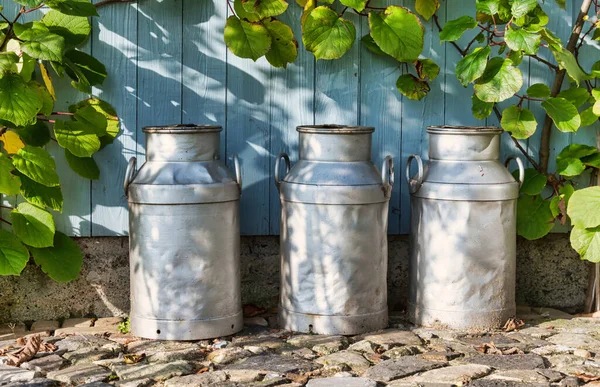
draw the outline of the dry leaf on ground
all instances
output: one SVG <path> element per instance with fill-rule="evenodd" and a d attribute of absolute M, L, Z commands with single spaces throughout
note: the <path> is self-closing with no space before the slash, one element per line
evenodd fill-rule
<path fill-rule="evenodd" d="M 524 325 L 524 321 L 515 317 L 510 317 L 504 325 L 503 328 L 505 332 L 508 332 L 513 331 L 519 328 Z"/>
<path fill-rule="evenodd" d="M 18 366 L 25 362 L 31 360 L 40 350 L 42 346 L 42 338 L 38 335 L 27 337 L 25 346 L 13 352 L 6 354 L 8 360 L 6 364 L 12 366 Z M 46 349 L 44 344 L 44 350 Z"/>

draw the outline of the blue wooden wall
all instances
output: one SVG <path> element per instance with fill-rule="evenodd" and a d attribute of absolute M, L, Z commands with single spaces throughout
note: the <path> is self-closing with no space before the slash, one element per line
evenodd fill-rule
<path fill-rule="evenodd" d="M 441 44 L 433 22 L 427 22 L 424 56 L 433 59 L 443 68 L 428 97 L 422 101 L 412 101 L 402 97 L 395 88 L 395 81 L 401 72 L 394 60 L 374 56 L 357 42 L 341 61 L 315 61 L 313 55 L 303 49 L 298 20 L 302 10 L 292 1 L 283 21 L 292 25 L 300 46 L 298 60 L 286 70 L 272 68 L 263 58 L 255 62 L 232 55 L 223 44 L 222 33 L 228 11 L 226 0 L 141 0 L 139 4 L 111 5 L 100 9 L 101 18 L 94 18 L 93 38 L 84 48 L 108 66 L 109 77 L 103 86 L 94 90 L 94 94 L 115 106 L 122 121 L 122 133 L 114 143 L 95 156 L 103 173 L 100 181 L 89 182 L 69 171 L 61 153 L 53 143 L 48 146 L 56 157 L 65 196 L 64 214 L 57 214 L 57 228 L 73 236 L 127 235 L 127 202 L 121 188 L 128 158 L 136 155 L 139 164 L 143 163 L 145 150 L 143 126 L 181 123 L 222 124 L 222 157 L 232 166 L 232 155 L 239 154 L 243 167 L 244 190 L 242 198 L 242 233 L 248 235 L 269 235 L 279 233 L 279 209 L 278 194 L 273 183 L 274 156 L 284 151 L 297 161 L 297 125 L 330 123 L 374 126 L 373 159 L 378 167 L 386 155 L 392 155 L 396 164 L 396 181 L 390 206 L 390 234 L 407 233 L 409 229 L 409 197 L 403 174 L 403 163 L 411 153 L 427 154 L 426 126 L 443 124 L 460 125 L 498 125 L 493 115 L 484 122 L 473 118 L 470 111 L 472 88 L 463 88 L 454 75 L 454 69 L 460 57 L 452 45 Z M 578 0 L 567 0 L 567 13 L 548 1 L 543 6 L 551 16 L 551 27 L 566 41 L 575 17 Z M 597 126 L 570 135 L 555 131 L 552 140 L 552 157 L 572 140 L 596 145 Z M 444 0 L 438 13 L 442 24 L 473 10 L 475 1 Z M 551 83 L 551 73 L 537 61 L 525 59 L 525 88 L 530 84 L 541 82 Z M 539 133 L 521 144 L 536 158 L 539 145 Z M 359 37 L 368 32 L 367 19 L 351 15 Z M 62 107 L 84 96 L 64 86 L 60 92 L 67 100 Z M 503 156 L 518 154 L 508 136 L 503 136 Z M 414 0 L 375 0 L 374 6 L 399 3 L 413 8 Z M 543 122 L 543 110 L 533 102 L 529 108 L 535 112 L 539 123 Z M 599 59 L 597 52 L 582 55 L 587 66 Z M 0 0 L 6 9 L 13 5 L 9 0 Z M 540 55 L 551 61 L 551 55 L 542 49 Z M 464 45 L 471 39 L 467 36 L 457 43 Z"/>

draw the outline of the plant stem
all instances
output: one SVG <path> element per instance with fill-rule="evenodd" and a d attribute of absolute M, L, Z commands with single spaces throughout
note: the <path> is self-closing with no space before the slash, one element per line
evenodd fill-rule
<path fill-rule="evenodd" d="M 11 226 L 12 226 L 12 223 L 2 218 L 0 218 L 0 222 L 1 221 Z"/>
<path fill-rule="evenodd" d="M 545 174 L 548 169 L 551 136 L 553 121 L 546 113 L 543 125 L 540 144 L 539 159 L 539 164 Z M 578 16 L 567 45 L 566 49 L 572 53 L 575 51 L 578 40 L 581 33 L 584 22 L 590 8 L 592 0 L 583 0 L 581 6 L 580 12 Z M 557 72 L 555 78 L 551 91 L 551 97 L 555 97 L 560 91 L 566 72 L 564 69 Z"/>
<path fill-rule="evenodd" d="M 559 67 L 548 61 L 534 54 L 535 55 L 528 55 L 529 57 L 534 59 L 546 65 L 555 71 L 559 71 Z"/>
<path fill-rule="evenodd" d="M 12 210 L 13 208 L 13 207 L 2 205 L 0 205 L 0 209 L 1 208 Z"/>
<path fill-rule="evenodd" d="M 4 39 L 0 45 L 0 51 L 4 51 L 5 46 L 10 39 L 13 32 L 13 27 L 14 25 L 25 11 L 25 7 L 21 7 L 20 11 L 19 11 L 12 22 L 9 22 L 9 30 L 8 30 Z"/>

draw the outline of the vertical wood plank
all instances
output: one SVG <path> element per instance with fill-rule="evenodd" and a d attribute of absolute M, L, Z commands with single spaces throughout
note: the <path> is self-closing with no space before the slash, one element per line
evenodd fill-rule
<path fill-rule="evenodd" d="M 271 73 L 271 67 L 264 57 L 253 63 L 252 60 L 239 58 L 229 52 L 227 52 L 227 88 L 226 151 L 228 159 L 232 154 L 238 154 L 241 160 L 244 189 L 240 204 L 241 212 L 241 233 L 245 235 L 268 235 L 270 227 L 269 210 L 269 187 L 271 183 L 269 176 L 272 158 L 269 152 L 270 146 L 270 100 L 268 86 Z"/>
<path fill-rule="evenodd" d="M 129 158 L 136 155 L 136 139 L 137 117 L 136 110 L 127 107 L 136 106 L 137 100 L 137 11 L 132 5 L 115 5 L 99 9 L 100 17 L 93 19 L 92 55 L 107 66 L 108 76 L 102 87 L 94 88 L 93 93 L 116 108 L 121 124 L 121 132 L 114 142 L 94 156 L 100 170 L 100 180 L 92 181 L 92 236 L 126 235 L 128 231 L 127 199 L 122 188 L 125 173 Z"/>
<path fill-rule="evenodd" d="M 301 28 L 299 22 L 303 9 L 293 2 L 289 2 L 289 10 L 279 19 L 292 27 L 294 35 L 298 42 L 298 59 L 292 64 L 288 65 L 287 69 L 272 69 L 268 87 L 270 100 L 269 120 L 270 124 L 270 153 L 268 160 L 270 171 L 267 181 L 269 192 L 269 234 L 278 236 L 280 228 L 280 207 L 279 192 L 274 184 L 274 174 L 278 172 L 274 170 L 274 158 L 281 152 L 286 152 L 290 157 L 292 163 L 298 160 L 298 134 L 295 128 L 300 125 L 314 124 L 313 108 L 314 98 L 314 56 L 306 50 L 302 42 Z"/>
<path fill-rule="evenodd" d="M 138 46 L 137 51 L 138 65 L 137 86 L 138 90 L 136 139 L 138 165 L 142 165 L 145 161 L 145 138 L 142 127 L 152 125 L 168 125 L 181 123 L 182 113 L 182 61 L 182 0 L 161 1 L 157 0 L 147 0 L 134 5 L 138 11 Z"/>
<path fill-rule="evenodd" d="M 424 160 L 428 160 L 428 137 L 426 131 L 427 126 L 440 125 L 444 123 L 444 99 L 443 82 L 445 77 L 455 77 L 453 69 L 448 68 L 446 59 L 443 54 L 445 44 L 440 42 L 439 33 L 432 18 L 429 22 L 424 22 L 426 31 L 424 48 L 422 56 L 433 60 L 440 66 L 440 75 L 433 81 L 429 82 L 432 91 L 421 101 L 415 101 L 403 97 L 402 110 L 402 145 L 400 165 L 397 169 L 397 180 L 401 180 L 400 197 L 400 233 L 405 234 L 410 232 L 410 194 L 406 182 L 402 173 L 404 164 L 411 154 L 419 154 Z M 441 23 L 445 23 L 446 8 L 451 6 L 444 1 L 437 12 Z M 464 106 L 461 110 L 471 112 Z M 453 46 L 448 48 L 454 50 Z"/>

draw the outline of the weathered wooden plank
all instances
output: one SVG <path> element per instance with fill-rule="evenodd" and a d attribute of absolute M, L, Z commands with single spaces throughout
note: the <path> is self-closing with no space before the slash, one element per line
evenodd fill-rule
<path fill-rule="evenodd" d="M 281 152 L 286 152 L 290 157 L 293 163 L 298 160 L 298 134 L 295 128 L 300 125 L 314 124 L 314 117 L 312 109 L 314 101 L 314 56 L 305 50 L 302 40 L 301 30 L 299 21 L 303 10 L 295 2 L 290 2 L 289 9 L 279 20 L 291 26 L 298 43 L 298 59 L 292 64 L 288 65 L 287 69 L 272 69 L 268 87 L 271 108 L 269 112 L 270 132 L 270 153 L 268 160 L 270 171 L 267 181 L 269 192 L 269 234 L 278 236 L 280 228 L 280 206 L 279 193 L 274 184 L 274 162 L 276 156 Z M 281 176 L 285 172 L 282 167 Z"/>
<path fill-rule="evenodd" d="M 126 235 L 128 231 L 127 199 L 123 191 L 122 185 L 129 158 L 136 155 L 136 141 L 137 115 L 136 110 L 127 107 L 136 106 L 138 89 L 137 84 L 137 24 L 138 12 L 133 6 L 124 4 L 105 7 L 99 10 L 100 17 L 93 20 L 92 54 L 107 66 L 108 77 L 103 85 L 93 90 L 95 95 L 108 102 L 117 110 L 121 124 L 121 132 L 113 144 L 106 147 L 94 157 L 101 171 L 100 180 L 92 182 L 92 236 Z"/>
<path fill-rule="evenodd" d="M 142 165 L 145 160 L 145 137 L 142 131 L 143 126 L 177 124 L 181 122 L 182 114 L 182 38 L 182 0 L 161 1 L 157 0 L 150 0 L 137 3 L 135 7 L 138 11 L 138 37 L 137 60 L 138 65 L 137 86 L 137 128 L 136 132 L 138 165 Z"/>

